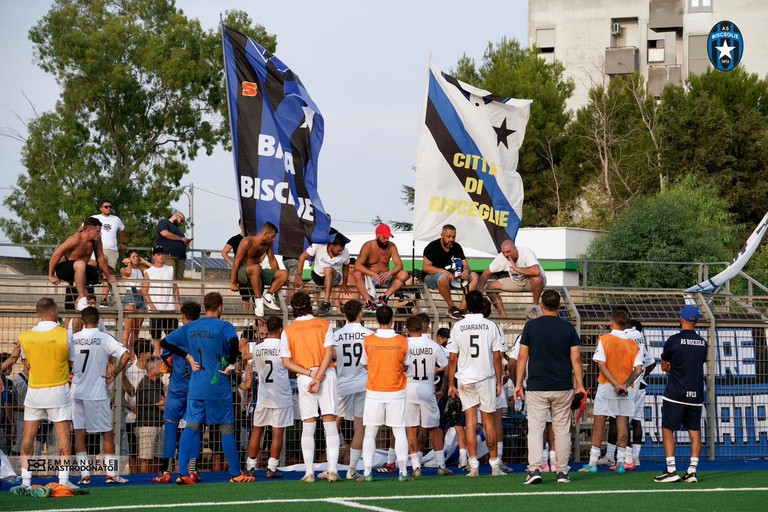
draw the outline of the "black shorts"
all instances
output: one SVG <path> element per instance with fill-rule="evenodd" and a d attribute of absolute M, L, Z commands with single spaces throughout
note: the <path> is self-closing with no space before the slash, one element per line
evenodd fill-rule
<path fill-rule="evenodd" d="M 73 260 L 67 260 L 56 265 L 55 270 L 55 274 L 59 279 L 70 283 L 74 283 L 75 277 L 74 265 L 75 261 Z M 99 269 L 91 265 L 86 265 L 86 285 L 92 285 L 100 283 L 100 273 Z"/>
<path fill-rule="evenodd" d="M 243 302 L 248 302 L 254 298 L 254 294 L 253 290 L 250 285 L 245 285 L 239 284 L 239 293 Z"/>
<path fill-rule="evenodd" d="M 178 319 L 174 318 L 152 318 L 150 321 L 150 337 L 154 340 L 159 340 L 163 338 L 163 332 L 166 336 L 178 328 Z"/>
<path fill-rule="evenodd" d="M 65 297 L 64 309 L 67 311 L 75 311 L 75 303 L 78 298 L 78 292 L 76 286 L 66 286 Z M 94 290 L 93 286 L 87 286 L 86 290 L 89 295 L 94 293 Z"/>
<path fill-rule="evenodd" d="M 688 405 L 664 400 L 662 406 L 662 428 L 668 429 L 674 431 L 681 430 L 699 431 L 701 425 L 702 405 Z"/>

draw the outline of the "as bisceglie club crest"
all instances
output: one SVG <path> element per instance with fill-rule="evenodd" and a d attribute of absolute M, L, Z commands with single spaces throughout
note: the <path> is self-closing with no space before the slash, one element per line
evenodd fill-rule
<path fill-rule="evenodd" d="M 735 69 L 742 57 L 744 49 L 744 42 L 742 34 L 735 24 L 727 20 L 718 22 L 711 30 L 708 37 L 707 44 L 708 55 L 710 61 L 717 70 L 725 72 Z"/>

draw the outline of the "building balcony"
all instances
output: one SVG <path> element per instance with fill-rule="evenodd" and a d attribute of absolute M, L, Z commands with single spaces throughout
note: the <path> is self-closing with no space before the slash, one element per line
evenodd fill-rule
<path fill-rule="evenodd" d="M 681 85 L 681 67 L 678 63 L 674 65 L 649 65 L 648 70 L 648 79 L 647 83 L 648 93 L 654 97 L 660 97 L 664 89 L 667 85 Z"/>
<path fill-rule="evenodd" d="M 639 51 L 637 47 L 615 47 L 613 48 L 606 48 L 605 53 L 605 75 L 611 75 L 631 74 L 639 71 Z"/>
<path fill-rule="evenodd" d="M 651 0 L 649 7 L 649 28 L 657 32 L 682 29 L 683 25 L 683 15 L 684 11 L 683 0 Z"/>

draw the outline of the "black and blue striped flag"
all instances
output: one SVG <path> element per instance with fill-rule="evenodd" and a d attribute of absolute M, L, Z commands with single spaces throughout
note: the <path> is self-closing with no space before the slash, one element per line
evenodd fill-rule
<path fill-rule="evenodd" d="M 222 24 L 222 33 L 227 93 L 232 137 L 233 155 L 242 217 L 247 235 L 256 234 L 265 222 L 271 222 L 279 228 L 274 248 L 275 253 L 287 257 L 298 257 L 310 243 L 325 243 L 329 241 L 330 222 L 325 212 L 317 190 L 318 158 L 324 135 L 324 119 L 297 75 L 275 56 L 245 35 Z"/>

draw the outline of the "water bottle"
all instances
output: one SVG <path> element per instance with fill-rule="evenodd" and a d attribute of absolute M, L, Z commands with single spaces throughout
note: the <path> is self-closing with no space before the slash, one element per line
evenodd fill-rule
<path fill-rule="evenodd" d="M 521 412 L 523 408 L 523 402 L 522 398 L 518 397 L 517 397 L 515 401 L 514 408 L 515 412 Z"/>
<path fill-rule="evenodd" d="M 454 270 L 454 276 L 458 278 L 461 274 L 463 270 L 463 263 L 461 259 L 457 258 L 452 258 L 453 262 Z"/>

